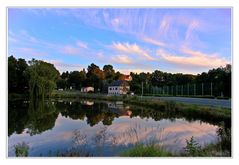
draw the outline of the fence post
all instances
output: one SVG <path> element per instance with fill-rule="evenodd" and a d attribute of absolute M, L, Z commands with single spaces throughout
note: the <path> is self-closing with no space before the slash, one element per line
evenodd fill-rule
<path fill-rule="evenodd" d="M 196 84 L 194 84 L 194 97 L 196 94 Z"/>
<path fill-rule="evenodd" d="M 189 84 L 187 84 L 187 94 L 189 97 Z"/>
<path fill-rule="evenodd" d="M 183 84 L 181 87 L 181 95 L 183 95 Z"/>
<path fill-rule="evenodd" d="M 171 86 L 171 94 L 173 97 L 173 86 Z"/>
<path fill-rule="evenodd" d="M 202 82 L 202 97 L 204 94 L 204 84 Z"/>
<path fill-rule="evenodd" d="M 212 85 L 212 81 L 211 84 L 211 97 L 213 94 Z"/>

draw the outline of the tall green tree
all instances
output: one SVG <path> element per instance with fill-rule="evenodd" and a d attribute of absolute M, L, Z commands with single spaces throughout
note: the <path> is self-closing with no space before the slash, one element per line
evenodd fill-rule
<path fill-rule="evenodd" d="M 29 85 L 30 97 L 33 98 L 43 98 L 46 96 L 52 95 L 51 94 L 51 93 L 56 86 L 56 80 L 59 78 L 60 74 L 58 70 L 53 66 L 55 65 L 39 60 L 31 59 L 33 60 L 29 61 L 29 66 L 27 70 L 27 72 L 29 76 Z"/>

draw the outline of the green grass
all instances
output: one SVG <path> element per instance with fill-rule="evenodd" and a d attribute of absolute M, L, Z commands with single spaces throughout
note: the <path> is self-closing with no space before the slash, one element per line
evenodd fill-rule
<path fill-rule="evenodd" d="M 176 102 L 174 101 L 163 101 L 158 99 L 146 98 L 142 98 L 139 96 L 109 96 L 104 94 L 90 93 L 81 93 L 78 91 L 54 91 L 52 95 L 53 98 L 61 98 L 59 99 L 66 98 L 76 98 L 93 99 L 109 101 L 122 101 L 125 103 L 139 106 L 149 108 L 161 110 L 167 110 L 180 112 L 185 113 L 197 113 L 201 115 L 204 115 L 213 116 L 219 119 L 224 119 L 229 120 L 231 117 L 231 113 L 230 109 L 226 108 L 218 107 L 214 107 L 199 105 L 189 104 Z"/>
<path fill-rule="evenodd" d="M 166 157 L 173 156 L 170 152 L 164 151 L 153 145 L 144 146 L 144 145 L 139 144 L 137 145 L 136 145 L 132 148 L 120 154 L 120 156 L 125 157 Z"/>

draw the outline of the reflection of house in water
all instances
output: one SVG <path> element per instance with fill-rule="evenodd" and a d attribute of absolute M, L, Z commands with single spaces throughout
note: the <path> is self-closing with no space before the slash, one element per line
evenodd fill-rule
<path fill-rule="evenodd" d="M 83 100 L 82 99 L 81 104 L 85 105 L 89 105 L 90 106 L 94 105 L 94 102 L 93 101 L 89 101 Z"/>
<path fill-rule="evenodd" d="M 85 93 L 94 92 L 94 87 L 89 87 L 91 86 L 87 87 L 83 87 L 81 88 L 81 92 Z"/>
<path fill-rule="evenodd" d="M 130 116 L 132 113 L 132 111 L 130 111 L 130 106 L 126 106 L 122 103 L 124 102 L 119 102 L 120 101 L 116 102 L 112 102 L 108 103 L 108 109 L 112 112 L 118 114 L 120 116 Z"/>

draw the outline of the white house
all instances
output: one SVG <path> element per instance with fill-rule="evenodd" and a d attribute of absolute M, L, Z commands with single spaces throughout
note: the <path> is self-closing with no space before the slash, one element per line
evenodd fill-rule
<path fill-rule="evenodd" d="M 94 92 L 94 87 L 82 87 L 81 90 L 81 92 L 86 93 L 90 92 Z"/>
<path fill-rule="evenodd" d="M 128 82 L 122 80 L 118 80 L 113 82 L 108 86 L 108 94 L 113 95 L 117 95 L 128 94 L 126 93 L 130 91 L 130 87 L 128 83 Z"/>

